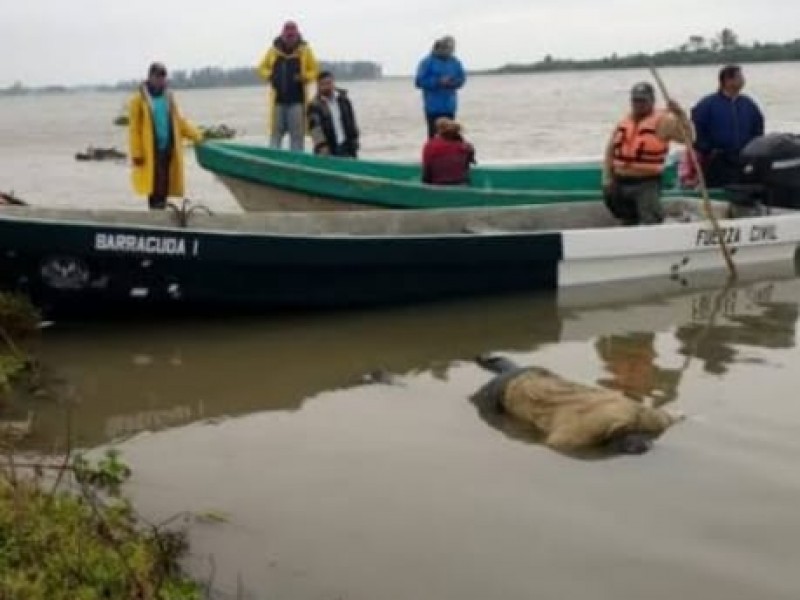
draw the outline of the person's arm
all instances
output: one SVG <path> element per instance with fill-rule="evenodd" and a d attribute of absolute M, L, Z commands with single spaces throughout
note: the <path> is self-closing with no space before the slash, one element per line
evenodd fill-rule
<path fill-rule="evenodd" d="M 429 91 L 437 91 L 440 87 L 440 82 L 431 71 L 431 58 L 430 57 L 421 61 L 418 67 L 415 82 L 417 88 Z"/>
<path fill-rule="evenodd" d="M 669 111 L 664 113 L 662 117 L 660 118 L 656 127 L 656 133 L 659 138 L 666 142 L 674 142 L 682 144 L 686 144 L 688 135 L 688 142 L 691 146 L 695 139 L 695 132 L 688 116 L 679 104 L 670 100 L 669 107 Z"/>
<path fill-rule="evenodd" d="M 765 131 L 765 119 L 763 114 L 759 106 L 755 102 L 751 100 L 755 114 L 754 119 L 754 127 L 753 132 L 754 136 L 759 137 L 764 135 Z"/>
<path fill-rule="evenodd" d="M 312 101 L 309 105 L 307 112 L 308 126 L 309 131 L 312 141 L 312 147 L 315 154 L 327 154 L 329 151 L 327 140 L 324 133 L 321 109 L 317 101 Z"/>
<path fill-rule="evenodd" d="M 612 185 L 613 181 L 613 165 L 617 128 L 615 127 L 612 131 L 607 143 L 604 155 L 601 184 L 604 189 Z"/>
<path fill-rule="evenodd" d="M 178 111 L 177 114 L 177 120 L 181 136 L 190 140 L 197 144 L 203 142 L 205 138 L 204 134 Z"/>
<path fill-rule="evenodd" d="M 431 161 L 432 153 L 430 143 L 426 143 L 423 149 L 422 164 L 422 182 L 426 184 L 432 184 Z"/>
<path fill-rule="evenodd" d="M 302 75 L 304 84 L 309 84 L 314 83 L 317 79 L 319 71 L 319 65 L 311 46 L 306 44 L 304 47 L 304 55 L 303 66 L 304 70 Z"/>
<path fill-rule="evenodd" d="M 455 74 L 454 78 L 452 82 L 452 87 L 455 89 L 459 89 L 463 87 L 466 82 L 466 74 L 464 70 L 463 66 L 460 60 L 454 58 L 456 66 Z"/>
<path fill-rule="evenodd" d="M 696 140 L 694 146 L 697 151 L 702 155 L 707 155 L 711 153 L 712 149 L 710 131 L 711 107 L 711 100 L 705 99 L 699 102 L 693 109 L 691 115 L 691 120 L 694 127 Z"/>
<path fill-rule="evenodd" d="M 129 134 L 129 154 L 135 167 L 142 166 L 144 162 L 144 142 L 142 134 L 143 130 L 143 120 L 141 99 L 138 94 L 130 99 L 128 108 L 129 118 L 128 132 Z"/>
<path fill-rule="evenodd" d="M 275 62 L 276 55 L 274 48 L 270 48 L 263 57 L 257 68 L 257 72 L 262 79 L 268 82 L 272 80 L 273 71 Z"/>

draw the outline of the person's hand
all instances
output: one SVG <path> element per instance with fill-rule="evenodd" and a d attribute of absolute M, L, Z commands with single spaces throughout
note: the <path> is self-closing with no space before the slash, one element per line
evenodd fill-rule
<path fill-rule="evenodd" d="M 677 116 L 681 118 L 687 118 L 687 114 L 683 107 L 679 103 L 671 99 L 667 101 L 667 106 L 668 110 Z"/>
<path fill-rule="evenodd" d="M 132 160 L 133 166 L 138 167 L 143 167 L 145 163 L 144 159 L 142 158 L 133 158 Z"/>
<path fill-rule="evenodd" d="M 327 156 L 330 155 L 330 150 L 327 145 L 323 146 L 318 149 L 318 154 Z"/>
<path fill-rule="evenodd" d="M 442 76 L 444 77 L 441 77 L 439 82 L 441 86 L 446 87 L 452 87 L 453 83 L 453 79 L 451 77 L 447 76 Z"/>

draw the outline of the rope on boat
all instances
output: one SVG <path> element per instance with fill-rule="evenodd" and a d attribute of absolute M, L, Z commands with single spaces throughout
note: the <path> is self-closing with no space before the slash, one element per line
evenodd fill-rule
<path fill-rule="evenodd" d="M 682 138 L 688 155 L 698 176 L 698 185 L 703 201 L 704 210 L 719 240 L 722 253 L 728 268 L 730 279 L 734 281 L 737 277 L 737 271 L 730 250 L 725 241 L 725 237 L 713 211 L 704 173 L 694 148 L 692 132 L 692 127 L 685 115 L 677 115 Z M 651 64 L 649 68 L 666 102 L 671 102 L 671 97 L 664 82 L 654 64 Z"/>

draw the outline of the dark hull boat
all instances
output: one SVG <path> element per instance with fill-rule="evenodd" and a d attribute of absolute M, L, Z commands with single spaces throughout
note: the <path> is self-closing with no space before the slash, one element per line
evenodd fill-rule
<path fill-rule="evenodd" d="M 651 227 L 617 228 L 602 206 L 594 202 L 519 208 L 314 213 L 304 214 L 282 213 L 207 215 L 196 213 L 183 223 L 170 211 L 162 213 L 62 210 L 7 206 L 0 210 L 0 287 L 26 292 L 49 313 L 176 310 L 203 309 L 222 311 L 344 307 L 410 303 L 436 299 L 587 286 L 656 277 L 677 280 L 690 273 L 719 271 L 725 268 L 716 234 L 700 216 L 695 200 L 670 201 L 670 211 L 690 220 Z M 800 237 L 800 214 L 789 211 L 765 216 L 722 221 L 727 243 L 735 249 L 740 268 L 793 260 Z M 726 205 L 717 205 L 721 216 Z"/>

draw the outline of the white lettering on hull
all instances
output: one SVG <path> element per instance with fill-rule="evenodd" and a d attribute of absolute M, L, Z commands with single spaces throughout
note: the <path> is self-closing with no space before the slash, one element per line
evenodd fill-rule
<path fill-rule="evenodd" d="M 193 240 L 190 245 L 185 238 L 109 233 L 97 233 L 95 237 L 94 250 L 102 252 L 125 253 L 182 257 L 199 255 L 199 240 Z"/>
<path fill-rule="evenodd" d="M 768 224 L 764 225 L 754 225 L 748 230 L 743 230 L 739 227 L 723 227 L 718 231 L 714 229 L 702 229 L 698 230 L 695 242 L 695 246 L 700 247 L 719 246 L 723 240 L 726 245 L 735 245 L 743 242 L 754 243 L 772 242 L 780 241 L 777 230 L 777 225 L 773 224 Z"/>

